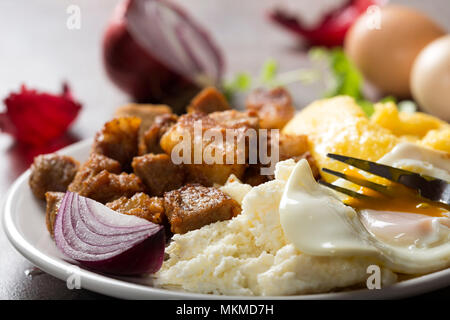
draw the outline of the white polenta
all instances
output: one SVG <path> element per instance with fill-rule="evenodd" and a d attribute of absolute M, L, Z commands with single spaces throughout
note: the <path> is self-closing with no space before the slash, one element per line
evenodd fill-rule
<path fill-rule="evenodd" d="M 166 251 L 169 255 L 169 259 L 165 261 L 157 276 L 156 284 L 160 286 L 177 286 L 192 292 L 231 295 L 285 295 L 326 292 L 334 289 L 357 285 L 365 286 L 368 276 L 367 267 L 377 262 L 365 257 L 319 257 L 302 254 L 290 243 L 285 238 L 280 224 L 278 208 L 285 184 L 295 164 L 293 160 L 277 163 L 276 179 L 253 188 L 234 181 L 223 187 L 223 191 L 234 197 L 239 194 L 238 202 L 242 202 L 242 213 L 231 220 L 214 223 L 182 235 L 175 235 Z M 396 275 L 387 269 L 382 269 L 382 284 L 386 285 L 396 281 Z M 248 193 L 242 199 L 242 192 Z"/>

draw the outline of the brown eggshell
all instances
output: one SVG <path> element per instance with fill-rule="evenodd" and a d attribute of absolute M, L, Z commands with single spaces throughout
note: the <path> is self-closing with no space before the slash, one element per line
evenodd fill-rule
<path fill-rule="evenodd" d="M 347 34 L 344 45 L 345 51 L 367 80 L 385 94 L 392 94 L 399 97 L 410 97 L 410 87 L 409 82 L 411 69 L 415 58 L 426 45 L 435 39 L 445 34 L 444 30 L 425 15 L 413 9 L 404 6 L 388 5 L 371 14 L 363 14 L 354 24 Z M 379 25 L 376 24 L 378 17 Z"/>

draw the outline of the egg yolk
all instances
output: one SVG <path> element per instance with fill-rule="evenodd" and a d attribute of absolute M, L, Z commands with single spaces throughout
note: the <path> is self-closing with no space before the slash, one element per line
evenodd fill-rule
<path fill-rule="evenodd" d="M 381 211 L 386 211 L 405 212 L 421 214 L 436 217 L 449 217 L 449 208 L 421 197 L 417 191 L 400 184 L 392 182 L 388 180 L 377 177 L 376 181 L 372 181 L 380 184 L 380 180 L 384 180 L 383 185 L 387 186 L 387 194 L 381 193 L 369 188 L 361 187 L 358 192 L 369 197 L 366 199 L 362 199 L 350 197 L 344 200 L 345 204 L 350 206 L 357 210 L 370 209 Z M 348 168 L 343 171 L 347 176 L 352 176 L 369 180 L 373 180 L 363 176 L 357 170 Z"/>

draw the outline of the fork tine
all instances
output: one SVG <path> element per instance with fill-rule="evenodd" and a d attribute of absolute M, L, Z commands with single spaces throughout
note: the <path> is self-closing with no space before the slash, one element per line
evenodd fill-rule
<path fill-rule="evenodd" d="M 341 193 L 343 193 L 351 197 L 363 200 L 369 200 L 374 198 L 354 191 L 328 183 L 322 180 L 319 180 L 318 182 L 323 185 Z"/>
<path fill-rule="evenodd" d="M 323 171 L 351 182 L 364 187 L 369 188 L 385 195 L 390 196 L 392 195 L 389 191 L 388 187 L 383 185 L 379 184 L 357 177 L 338 172 L 327 168 L 322 168 L 322 172 Z"/>
<path fill-rule="evenodd" d="M 416 173 L 401 169 L 396 168 L 389 166 L 366 160 L 335 154 L 329 153 L 328 152 L 327 157 L 334 159 L 360 169 L 373 174 L 387 179 L 394 182 L 399 182 L 400 177 L 403 175 L 416 175 L 421 176 Z"/>
<path fill-rule="evenodd" d="M 409 171 L 369 161 L 346 156 L 328 153 L 327 157 L 337 160 L 375 175 L 385 178 L 389 180 L 403 185 L 418 191 L 421 196 L 430 200 L 446 205 L 450 205 L 450 184 L 443 180 Z"/>

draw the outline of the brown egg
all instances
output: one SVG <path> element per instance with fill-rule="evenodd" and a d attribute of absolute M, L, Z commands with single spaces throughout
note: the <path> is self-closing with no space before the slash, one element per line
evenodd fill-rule
<path fill-rule="evenodd" d="M 423 49 L 415 60 L 412 69 L 410 82 L 411 86 L 412 94 L 416 102 L 421 106 L 423 110 L 441 118 L 442 120 L 450 121 L 450 34 L 432 42 Z"/>
<path fill-rule="evenodd" d="M 410 97 L 410 74 L 413 62 L 417 55 L 428 43 L 445 34 L 444 30 L 422 13 L 408 7 L 395 5 L 388 5 L 377 10 L 373 10 L 361 16 L 351 28 L 347 34 L 344 46 L 346 52 L 367 80 L 385 94 L 392 94 L 399 97 Z"/>

